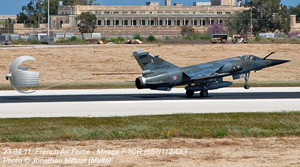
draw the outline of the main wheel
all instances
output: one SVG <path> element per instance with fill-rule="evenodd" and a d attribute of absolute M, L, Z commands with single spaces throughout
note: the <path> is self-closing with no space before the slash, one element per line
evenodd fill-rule
<path fill-rule="evenodd" d="M 207 97 L 208 95 L 208 90 L 203 90 L 200 92 L 200 96 L 203 97 Z"/>
<path fill-rule="evenodd" d="M 246 89 L 250 89 L 250 86 L 249 85 L 245 85 L 244 88 Z"/>
<path fill-rule="evenodd" d="M 194 94 L 194 92 L 192 91 L 186 91 L 186 95 L 189 97 L 192 97 Z"/>

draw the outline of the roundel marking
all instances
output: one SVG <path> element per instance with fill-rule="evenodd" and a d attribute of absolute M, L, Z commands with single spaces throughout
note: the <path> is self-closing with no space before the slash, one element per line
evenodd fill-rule
<path fill-rule="evenodd" d="M 178 78 L 175 74 L 172 78 L 175 82 Z"/>

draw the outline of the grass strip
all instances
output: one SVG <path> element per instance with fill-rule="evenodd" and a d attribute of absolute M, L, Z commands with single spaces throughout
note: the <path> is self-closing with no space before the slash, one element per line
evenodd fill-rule
<path fill-rule="evenodd" d="M 92 83 L 78 82 L 76 83 L 68 83 L 64 84 L 60 83 L 41 83 L 39 86 L 30 89 L 39 90 L 43 90 L 70 89 L 107 89 L 128 88 L 136 88 L 135 83 L 131 82 L 98 82 Z M 253 87 L 300 87 L 300 81 L 269 81 L 265 82 L 249 82 L 250 86 Z M 0 90 L 13 90 L 13 88 L 9 85 L 11 84 L 0 84 Z M 234 84 L 230 86 L 233 87 L 242 87 L 244 86 L 244 82 L 234 82 Z M 25 89 L 29 89 L 31 88 L 23 88 Z M 184 86 L 178 86 L 181 87 L 186 87 Z"/>
<path fill-rule="evenodd" d="M 19 142 L 28 141 L 32 142 L 45 141 L 73 141 L 90 140 L 135 139 L 139 138 L 146 139 L 161 139 L 177 137 L 186 138 L 212 138 L 235 137 L 269 137 L 292 136 L 300 136 L 300 111 L 294 112 L 258 113 L 230 113 L 208 114 L 177 114 L 171 115 L 149 116 L 108 117 L 74 117 L 52 118 L 20 118 L 0 119 L 0 142 Z"/>

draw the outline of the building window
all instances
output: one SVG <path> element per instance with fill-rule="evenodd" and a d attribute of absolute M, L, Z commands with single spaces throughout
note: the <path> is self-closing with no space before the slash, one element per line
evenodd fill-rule
<path fill-rule="evenodd" d="M 223 22 L 223 20 L 220 20 L 220 24 L 224 23 Z"/>
<path fill-rule="evenodd" d="M 176 12 L 173 14 L 177 15 L 180 15 L 180 12 Z"/>
<path fill-rule="evenodd" d="M 188 12 L 183 12 L 183 15 L 188 15 Z"/>
<path fill-rule="evenodd" d="M 99 15 L 101 14 L 101 11 L 96 11 L 95 13 Z"/>
<path fill-rule="evenodd" d="M 127 14 L 129 12 L 124 12 L 123 10 L 122 14 Z"/>
<path fill-rule="evenodd" d="M 154 20 L 151 20 L 151 25 L 154 25 Z"/>
<path fill-rule="evenodd" d="M 146 25 L 145 22 L 146 24 L 145 20 L 142 20 L 142 25 Z"/>
<path fill-rule="evenodd" d="M 166 15 L 171 15 L 171 12 L 166 12 Z"/>
<path fill-rule="evenodd" d="M 185 25 L 188 25 L 189 24 L 188 20 L 185 20 Z"/>
<path fill-rule="evenodd" d="M 132 25 L 137 25 L 137 21 L 135 20 L 133 20 Z"/>
<path fill-rule="evenodd" d="M 232 13 L 230 12 L 225 12 L 226 15 L 230 15 Z"/>
<path fill-rule="evenodd" d="M 158 15 L 162 15 L 162 12 L 157 12 Z"/>
<path fill-rule="evenodd" d="M 131 11 L 131 14 L 136 14 L 136 11 Z"/>
<path fill-rule="evenodd" d="M 217 15 L 222 15 L 222 12 L 217 12 Z"/>
<path fill-rule="evenodd" d="M 205 26 L 206 24 L 205 20 L 203 20 L 203 24 L 201 25 Z"/>
<path fill-rule="evenodd" d="M 107 20 L 107 25 L 110 25 L 110 20 Z"/>
<path fill-rule="evenodd" d="M 114 25 L 119 25 L 119 20 L 114 21 L 117 23 Z"/>
<path fill-rule="evenodd" d="M 124 20 L 124 25 L 128 25 L 128 20 Z"/>
<path fill-rule="evenodd" d="M 214 15 L 214 13 L 213 12 L 209 12 L 209 15 Z"/>
<path fill-rule="evenodd" d="M 119 11 L 114 11 L 113 14 L 119 14 Z"/>
<path fill-rule="evenodd" d="M 180 20 L 177 20 L 177 21 L 176 25 L 179 26 L 180 24 Z"/>
<path fill-rule="evenodd" d="M 200 15 L 205 15 L 205 12 L 200 12 Z"/>
<path fill-rule="evenodd" d="M 140 15 L 145 15 L 145 12 L 139 12 Z"/>
<path fill-rule="evenodd" d="M 104 14 L 110 14 L 110 12 L 109 11 L 105 11 Z"/>
<path fill-rule="evenodd" d="M 159 25 L 163 25 L 163 20 L 159 20 Z"/>
<path fill-rule="evenodd" d="M 211 25 L 214 24 L 214 20 L 211 20 Z"/>
<path fill-rule="evenodd" d="M 166 25 L 171 25 L 171 20 L 168 20 L 168 24 Z"/>
<path fill-rule="evenodd" d="M 98 20 L 98 25 L 101 25 L 101 20 Z"/>
<path fill-rule="evenodd" d="M 194 25 L 197 25 L 197 20 L 194 20 Z"/>

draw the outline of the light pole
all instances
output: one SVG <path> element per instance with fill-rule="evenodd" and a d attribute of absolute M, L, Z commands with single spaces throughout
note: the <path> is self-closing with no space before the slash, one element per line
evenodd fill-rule
<path fill-rule="evenodd" d="M 147 20 L 146 33 L 146 34 L 148 38 L 148 34 L 149 20 L 149 16 L 148 5 L 147 8 Z M 150 24 L 151 24 L 151 23 L 150 22 Z"/>
<path fill-rule="evenodd" d="M 43 3 L 39 3 L 38 6 L 38 27 L 40 32 L 40 17 L 41 11 L 40 13 L 41 9 L 41 5 L 43 5 Z"/>
<path fill-rule="evenodd" d="M 49 4 L 50 0 L 48 0 L 48 20 L 47 29 L 48 27 L 47 32 L 47 41 L 49 45 L 49 34 L 50 36 L 49 31 L 49 25 L 50 19 L 49 12 L 50 14 L 49 8 L 50 4 L 49 6 L 50 2 Z"/>
<path fill-rule="evenodd" d="M 252 19 L 253 15 L 252 17 L 253 13 L 252 15 L 252 9 L 256 7 L 253 7 L 252 5 L 251 10 L 251 28 L 250 26 L 251 30 L 251 37 L 253 34 L 253 23 Z"/>

